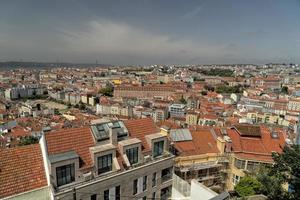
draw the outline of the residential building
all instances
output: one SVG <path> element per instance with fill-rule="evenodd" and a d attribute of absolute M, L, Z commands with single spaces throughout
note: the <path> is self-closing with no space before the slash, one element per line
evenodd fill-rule
<path fill-rule="evenodd" d="M 216 190 L 222 191 L 225 189 L 226 171 L 228 167 L 228 160 L 224 153 L 225 149 L 225 141 L 215 129 L 204 127 L 199 127 L 195 126 L 196 130 L 185 131 L 185 132 L 180 131 L 176 133 L 171 134 L 172 130 L 170 132 L 170 138 L 174 145 L 175 154 L 177 155 L 175 159 L 175 174 L 182 178 L 184 180 L 190 183 L 192 179 L 194 179 L 208 187 L 214 188 Z"/>
<path fill-rule="evenodd" d="M 88 127 L 65 129 L 53 132 L 46 133 L 42 138 L 42 144 L 44 155 L 49 177 L 53 188 L 52 194 L 55 199 L 115 199 L 143 199 L 152 198 L 167 199 L 171 194 L 173 166 L 173 155 L 168 152 L 169 147 L 167 137 L 159 133 L 152 120 L 147 118 L 137 120 L 117 121 L 96 120 Z"/>
<path fill-rule="evenodd" d="M 230 158 L 230 170 L 226 185 L 227 185 L 228 190 L 233 190 L 235 185 L 248 173 L 255 173 L 259 170 L 260 166 L 268 165 L 273 163 L 272 156 L 272 152 L 282 152 L 282 149 L 286 143 L 286 134 L 282 129 L 278 128 L 270 128 L 263 125 L 257 126 L 255 125 L 239 124 L 234 126 L 226 131 L 227 136 L 231 139 L 227 141 L 227 148 L 231 149 Z"/>
<path fill-rule="evenodd" d="M 45 88 L 38 84 L 32 84 L 30 85 L 23 85 L 19 87 L 13 87 L 5 90 L 5 98 L 9 100 L 14 100 L 22 98 L 32 98 L 34 97 L 43 95 L 46 90 Z"/>
<path fill-rule="evenodd" d="M 148 85 L 144 86 L 119 86 L 115 87 L 114 92 L 114 97 L 117 98 L 122 98 L 126 97 L 131 98 L 133 97 L 138 98 L 142 98 L 147 99 L 147 98 L 151 99 L 157 97 L 162 97 L 163 99 L 167 99 L 167 97 L 175 93 L 176 91 L 174 87 L 161 85 Z"/>
<path fill-rule="evenodd" d="M 171 104 L 169 107 L 170 118 L 171 117 L 184 117 L 186 112 L 186 106 L 183 104 Z"/>

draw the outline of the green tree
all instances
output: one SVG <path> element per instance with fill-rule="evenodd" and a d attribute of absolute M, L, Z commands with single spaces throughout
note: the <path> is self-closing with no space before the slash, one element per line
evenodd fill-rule
<path fill-rule="evenodd" d="M 289 194 L 285 192 L 282 186 L 283 181 L 284 182 L 281 178 L 274 176 L 270 176 L 269 171 L 271 170 L 269 169 L 261 169 L 257 175 L 257 179 L 263 186 L 261 190 L 261 193 L 267 196 L 269 199 L 282 200 L 289 199 L 285 197 Z"/>
<path fill-rule="evenodd" d="M 86 105 L 81 102 L 79 104 L 79 109 L 81 110 L 85 110 L 86 109 Z"/>
<path fill-rule="evenodd" d="M 188 103 L 187 102 L 184 98 L 182 94 L 180 101 L 179 99 L 180 103 L 184 104 Z"/>
<path fill-rule="evenodd" d="M 235 191 L 240 195 L 238 196 L 244 197 L 252 195 L 259 194 L 261 193 L 261 190 L 263 186 L 256 178 L 249 176 L 244 176 L 235 187 Z"/>
<path fill-rule="evenodd" d="M 288 87 L 287 86 L 283 86 L 281 89 L 281 93 L 286 94 L 288 94 Z"/>
<path fill-rule="evenodd" d="M 300 199 L 300 150 L 299 145 L 294 145 L 290 146 L 284 146 L 282 153 L 273 153 L 272 157 L 274 161 L 274 164 L 265 168 L 260 170 L 256 176 L 257 181 L 264 185 L 258 191 L 265 195 L 270 199 L 275 200 L 293 200 Z M 256 188 L 257 184 L 254 184 L 251 181 L 242 181 L 242 179 L 235 189 L 241 195 L 249 194 L 253 193 L 253 184 Z M 284 187 L 289 185 L 289 191 Z"/>
<path fill-rule="evenodd" d="M 282 193 L 282 197 L 286 199 L 300 199 L 300 149 L 299 145 L 292 145 L 291 147 L 287 146 L 285 146 L 282 153 L 281 154 L 277 153 L 273 153 L 273 157 L 274 163 L 273 167 L 270 169 L 269 176 L 276 177 L 281 184 L 281 185 L 286 184 L 288 184 L 291 190 L 288 193 L 285 189 Z"/>
<path fill-rule="evenodd" d="M 107 96 L 112 97 L 113 95 L 113 91 L 114 91 L 113 87 L 107 87 L 100 89 L 99 93 L 105 96 Z"/>
<path fill-rule="evenodd" d="M 33 144 L 38 143 L 38 141 L 39 141 L 37 137 L 31 136 L 26 136 L 22 138 L 21 137 L 19 144 L 19 146 L 21 146 Z"/>
<path fill-rule="evenodd" d="M 202 92 L 201 90 L 201 95 L 203 95 L 203 96 L 207 95 L 207 91 L 203 90 Z"/>
<path fill-rule="evenodd" d="M 54 114 L 57 115 L 61 115 L 60 111 L 58 110 L 60 109 L 55 108 L 54 110 Z"/>

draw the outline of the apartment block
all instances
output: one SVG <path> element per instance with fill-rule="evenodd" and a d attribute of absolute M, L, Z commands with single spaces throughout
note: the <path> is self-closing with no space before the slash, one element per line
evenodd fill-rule
<path fill-rule="evenodd" d="M 101 120 L 93 121 L 90 127 L 64 129 L 59 131 L 46 133 L 42 138 L 42 147 L 44 153 L 48 174 L 52 188 L 52 194 L 54 199 L 79 199 L 86 200 L 135 199 L 147 199 L 152 198 L 167 199 L 171 194 L 173 167 L 173 160 L 174 156 L 169 152 L 169 146 L 167 138 L 158 131 L 151 119 L 137 119 L 139 120 L 117 121 L 111 121 Z"/>
<path fill-rule="evenodd" d="M 5 90 L 5 98 L 11 100 L 13 100 L 23 98 L 31 98 L 37 96 L 43 95 L 46 90 L 45 88 L 40 85 L 36 84 L 33 84 L 29 85 L 23 85 L 19 87 L 13 87 Z"/>

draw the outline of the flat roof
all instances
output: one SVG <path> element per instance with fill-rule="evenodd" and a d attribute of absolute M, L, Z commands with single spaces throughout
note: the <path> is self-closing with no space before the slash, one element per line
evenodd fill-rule
<path fill-rule="evenodd" d="M 50 163 L 54 163 L 67 160 L 77 158 L 80 156 L 74 151 L 69 151 L 67 152 L 55 154 L 49 156 Z"/>

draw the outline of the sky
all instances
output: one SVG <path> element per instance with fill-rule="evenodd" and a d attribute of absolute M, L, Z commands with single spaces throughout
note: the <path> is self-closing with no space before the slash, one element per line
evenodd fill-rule
<path fill-rule="evenodd" d="M 300 63 L 300 0 L 169 0 L 50 0 L 0 0 L 0 61 L 20 61 L 92 63 L 96 62 L 106 64 L 121 65 L 176 64 L 219 64 L 248 63 L 261 64 L 273 62 Z"/>

